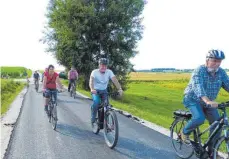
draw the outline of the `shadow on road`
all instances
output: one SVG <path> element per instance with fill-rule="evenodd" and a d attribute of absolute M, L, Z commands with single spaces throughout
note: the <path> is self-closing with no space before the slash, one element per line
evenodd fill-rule
<path fill-rule="evenodd" d="M 169 151 L 163 150 L 163 148 L 155 147 L 153 147 L 144 143 L 130 139 L 127 138 L 119 137 L 117 148 L 114 150 L 123 155 L 124 155 L 129 158 L 136 159 L 143 159 L 159 158 L 157 159 L 173 158 L 175 159 L 176 157 L 174 153 Z"/>
<path fill-rule="evenodd" d="M 96 135 L 92 133 L 94 132 L 87 130 L 85 130 L 81 129 L 76 126 L 74 126 L 66 124 L 59 123 L 58 122 L 56 131 L 61 134 L 67 136 L 78 139 L 85 140 L 94 140 L 95 142 L 97 141 L 101 141 L 101 139 L 103 139 L 100 134 Z"/>

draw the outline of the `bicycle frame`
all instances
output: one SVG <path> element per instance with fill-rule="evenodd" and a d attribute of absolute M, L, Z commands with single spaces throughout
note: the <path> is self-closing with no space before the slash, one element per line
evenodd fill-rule
<path fill-rule="evenodd" d="M 56 93 L 56 91 L 50 91 L 50 95 L 51 94 L 49 102 L 53 102 L 51 103 L 54 104 L 56 103 L 56 99 L 54 97 L 54 93 Z"/>
<path fill-rule="evenodd" d="M 224 129 L 224 134 L 227 139 L 228 137 L 227 128 L 229 127 L 227 113 L 226 114 L 226 109 L 224 108 L 222 109 L 223 113 L 219 119 L 215 122 L 214 122 L 206 129 L 202 132 L 200 132 L 199 127 L 195 130 L 194 131 L 194 141 L 199 143 L 201 146 L 201 136 L 207 132 L 211 127 L 215 126 L 215 128 L 212 133 L 202 147 L 205 149 L 216 135 L 217 133 L 223 129 Z"/>

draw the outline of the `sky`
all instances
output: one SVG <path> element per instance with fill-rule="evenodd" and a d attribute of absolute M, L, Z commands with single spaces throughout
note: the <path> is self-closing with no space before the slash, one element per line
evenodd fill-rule
<path fill-rule="evenodd" d="M 144 19 L 142 23 L 145 27 L 143 37 L 138 43 L 137 49 L 140 53 L 131 60 L 135 69 L 165 68 L 169 67 L 181 69 L 184 68 L 194 68 L 205 62 L 205 55 L 209 49 L 220 49 L 225 52 L 226 58 L 222 64 L 222 68 L 229 68 L 229 8 L 229 0 L 149 0 L 143 12 Z M 52 64 L 58 69 L 64 69 L 64 66 L 59 66 L 53 56 L 45 52 L 46 46 L 39 41 L 43 36 L 42 31 L 46 20 L 45 13 L 48 0 L 38 0 L 34 1 L 28 0 L 6 0 L 0 2 L 0 66 L 24 66 L 33 69 L 44 69 L 47 65 Z"/>

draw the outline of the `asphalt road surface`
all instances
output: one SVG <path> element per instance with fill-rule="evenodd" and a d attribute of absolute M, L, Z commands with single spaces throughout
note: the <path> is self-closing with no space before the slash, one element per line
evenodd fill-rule
<path fill-rule="evenodd" d="M 80 159 L 126 159 L 130 158 L 137 159 L 173 159 L 178 158 L 172 148 L 170 139 L 166 136 L 161 134 L 117 113 L 119 124 L 119 138 L 117 146 L 113 149 L 110 149 L 105 143 L 102 130 L 98 135 L 93 134 L 90 123 L 90 106 L 92 101 L 78 97 L 74 99 L 69 96 L 68 92 L 63 92 L 58 94 L 58 104 L 57 108 L 58 114 L 58 122 L 56 131 L 53 130 L 44 111 L 42 92 L 35 92 L 34 85 L 30 85 L 29 89 L 25 97 L 24 104 L 9 145 L 9 148 L 6 154 L 5 158 L 10 159 Z"/>

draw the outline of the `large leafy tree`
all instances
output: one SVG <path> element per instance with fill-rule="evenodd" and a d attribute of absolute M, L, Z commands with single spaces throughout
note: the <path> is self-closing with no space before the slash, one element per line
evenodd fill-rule
<path fill-rule="evenodd" d="M 137 54 L 136 46 L 138 39 L 139 41 L 142 37 L 143 26 L 141 24 L 142 19 L 141 14 L 145 4 L 144 0 L 50 0 L 47 14 L 48 22 L 44 35 L 43 42 L 48 44 L 47 52 L 53 52 L 59 63 L 69 68 L 73 65 L 79 70 L 80 74 L 84 76 L 84 86 L 87 90 L 89 77 L 92 70 L 98 67 L 98 59 L 101 57 L 107 57 L 109 60 L 109 66 L 119 79 L 121 83 L 125 88 L 127 81 L 128 73 L 132 70 L 133 66 L 130 62 L 129 59 L 133 57 Z"/>

